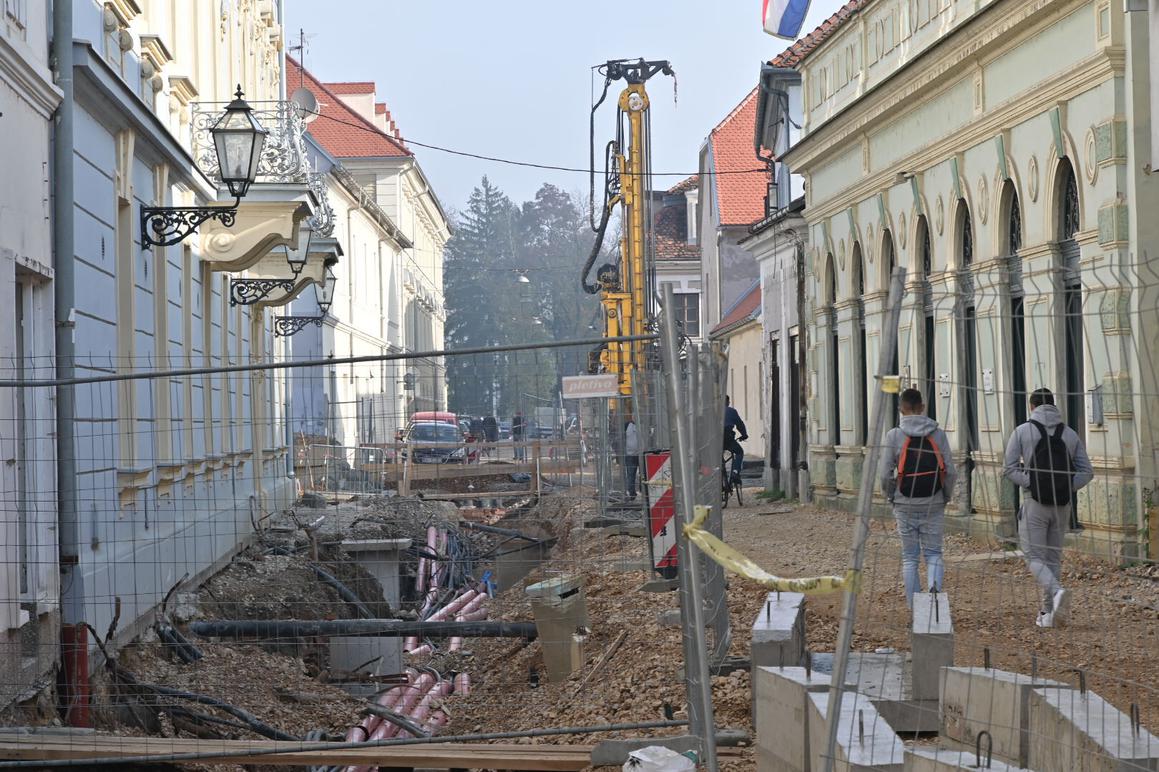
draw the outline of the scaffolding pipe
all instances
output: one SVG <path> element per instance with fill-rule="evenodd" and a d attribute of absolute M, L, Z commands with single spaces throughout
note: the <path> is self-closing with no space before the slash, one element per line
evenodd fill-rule
<path fill-rule="evenodd" d="M 348 619 L 344 620 L 217 620 L 192 622 L 190 629 L 194 634 L 204 638 L 254 638 L 277 639 L 306 637 L 359 636 L 402 637 L 413 635 L 425 635 L 435 637 L 511 637 L 532 640 L 538 636 L 535 622 L 473 621 L 417 621 L 390 619 Z"/>
<path fill-rule="evenodd" d="M 865 548 L 870 532 L 869 528 L 874 484 L 877 478 L 877 467 L 885 424 L 887 394 L 883 387 L 885 375 L 889 374 L 898 340 L 898 330 L 905 275 L 905 268 L 895 267 L 892 274 L 887 304 L 888 313 L 885 323 L 877 371 L 878 388 L 874 396 L 870 432 L 866 442 L 867 452 L 862 471 L 858 502 L 858 512 L 851 551 L 849 575 L 852 579 L 846 582 L 827 711 L 828 732 L 824 753 L 824 772 L 833 772 L 834 768 L 840 712 L 847 672 L 857 607 L 858 586 L 865 559 Z"/>

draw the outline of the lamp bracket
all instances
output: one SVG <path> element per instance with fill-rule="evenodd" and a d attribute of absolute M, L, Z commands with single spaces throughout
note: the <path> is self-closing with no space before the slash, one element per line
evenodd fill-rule
<path fill-rule="evenodd" d="M 291 336 L 304 329 L 311 324 L 321 327 L 326 316 L 316 316 L 290 315 L 288 316 L 274 316 L 274 336 L 283 337 Z"/>
<path fill-rule="evenodd" d="M 200 225 L 211 219 L 219 220 L 224 227 L 233 227 L 240 202 L 239 196 L 232 206 L 188 207 L 140 207 L 141 246 L 144 250 L 156 246 L 165 247 L 179 243 L 196 231 Z"/>
<path fill-rule="evenodd" d="M 252 279 L 230 279 L 230 305 L 253 305 L 265 299 L 276 289 L 280 289 L 287 293 L 293 292 L 297 278 L 256 278 Z"/>

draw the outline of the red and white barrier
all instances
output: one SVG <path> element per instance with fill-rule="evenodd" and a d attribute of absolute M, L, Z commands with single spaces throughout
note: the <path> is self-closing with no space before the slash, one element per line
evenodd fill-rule
<path fill-rule="evenodd" d="M 673 484 L 671 451 L 656 451 L 645 453 L 645 472 L 648 489 L 649 518 L 653 567 L 662 575 L 673 576 L 677 561 L 677 538 L 675 516 L 675 497 Z"/>

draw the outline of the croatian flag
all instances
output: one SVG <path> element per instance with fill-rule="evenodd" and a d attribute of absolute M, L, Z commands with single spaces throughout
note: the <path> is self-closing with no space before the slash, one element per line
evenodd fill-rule
<path fill-rule="evenodd" d="M 809 0 L 762 0 L 763 4 L 762 16 L 765 32 L 774 36 L 791 40 L 795 40 L 798 36 L 803 25 L 809 5 Z"/>

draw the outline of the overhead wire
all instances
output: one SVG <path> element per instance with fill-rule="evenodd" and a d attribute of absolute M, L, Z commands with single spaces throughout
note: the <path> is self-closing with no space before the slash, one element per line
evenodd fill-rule
<path fill-rule="evenodd" d="M 352 122 L 316 111 L 303 110 L 299 107 L 299 111 L 321 117 L 336 123 L 383 136 L 405 145 L 411 145 L 462 157 L 515 166 L 555 171 L 589 174 L 594 174 L 596 170 L 592 168 L 584 168 L 524 161 L 464 151 L 418 141 L 408 137 L 404 140 L 391 137 L 375 127 Z M 647 176 L 658 177 L 688 177 L 697 175 L 714 176 L 737 174 L 767 174 L 769 169 L 765 168 L 731 169 L 711 171 L 676 172 L 650 172 Z"/>

